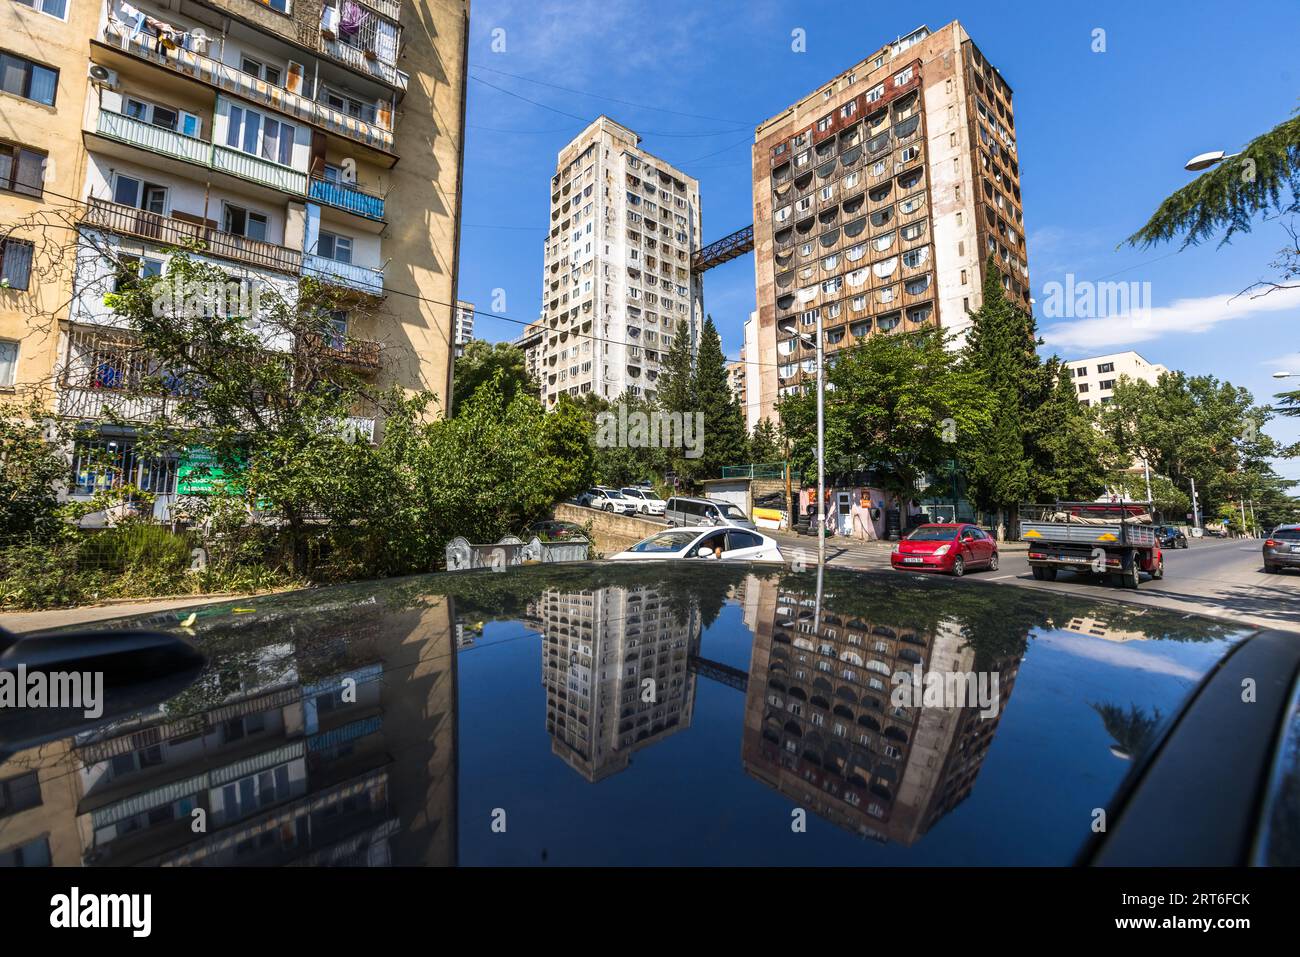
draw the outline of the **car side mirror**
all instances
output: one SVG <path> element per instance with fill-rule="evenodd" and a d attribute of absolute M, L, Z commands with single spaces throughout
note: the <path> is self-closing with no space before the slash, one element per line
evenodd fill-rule
<path fill-rule="evenodd" d="M 713 549 L 705 546 L 698 549 L 695 557 L 702 558 L 710 558 L 714 555 Z"/>

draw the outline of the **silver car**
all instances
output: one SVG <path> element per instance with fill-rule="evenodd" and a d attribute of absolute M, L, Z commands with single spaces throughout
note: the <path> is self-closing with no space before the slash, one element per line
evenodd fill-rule
<path fill-rule="evenodd" d="M 1280 525 L 1271 533 L 1263 544 L 1262 554 L 1265 571 L 1269 573 L 1276 573 L 1285 568 L 1300 568 L 1300 525 Z"/>
<path fill-rule="evenodd" d="M 665 516 L 669 525 L 684 526 L 733 526 L 756 530 L 756 526 L 741 508 L 729 502 L 685 497 L 672 497 L 666 504 Z"/>

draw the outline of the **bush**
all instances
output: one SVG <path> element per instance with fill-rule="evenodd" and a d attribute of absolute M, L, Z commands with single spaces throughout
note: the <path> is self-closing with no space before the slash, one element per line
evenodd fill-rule
<path fill-rule="evenodd" d="M 29 541 L 0 548 L 0 607 L 41 608 L 76 604 L 92 600 L 97 577 L 77 572 L 77 542 L 64 542 L 52 544 Z"/>

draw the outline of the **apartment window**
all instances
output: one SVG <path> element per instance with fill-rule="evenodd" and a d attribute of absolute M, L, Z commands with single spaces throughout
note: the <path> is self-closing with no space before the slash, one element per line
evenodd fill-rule
<path fill-rule="evenodd" d="M 0 242 L 0 287 L 25 291 L 29 286 L 34 245 L 31 241 L 8 239 Z"/>
<path fill-rule="evenodd" d="M 276 86 L 282 86 L 281 78 L 282 76 L 280 68 L 262 63 L 252 58 L 244 57 L 241 64 L 242 71 Z"/>
<path fill-rule="evenodd" d="M 1079 393 L 1085 393 L 1089 392 L 1089 383 L 1081 383 L 1077 385 L 1077 389 Z"/>
<path fill-rule="evenodd" d="M 1074 371 L 1076 377 L 1083 377 L 1087 375 L 1087 367 L 1082 366 L 1080 367 L 1076 367 Z"/>
<path fill-rule="evenodd" d="M 43 835 L 21 845 L 0 851 L 0 867 L 49 867 L 52 863 L 47 836 Z"/>
<path fill-rule="evenodd" d="M 231 105 L 226 140 L 226 146 L 287 166 L 292 164 L 296 133 L 294 126 L 247 109 Z"/>
<path fill-rule="evenodd" d="M 846 118 L 852 117 L 856 111 L 856 101 L 852 101 L 842 106 L 840 113 L 841 117 Z"/>
<path fill-rule="evenodd" d="M 65 20 L 67 11 L 67 0 L 16 0 L 20 3 L 57 19 Z"/>
<path fill-rule="evenodd" d="M 819 132 L 824 131 L 830 128 L 833 121 L 833 115 L 829 115 L 819 120 L 817 124 L 817 129 Z"/>
<path fill-rule="evenodd" d="M 140 100 L 133 97 L 126 97 L 123 113 L 135 119 L 194 138 L 199 138 L 202 128 L 202 120 L 196 115 L 183 111 Z"/>
<path fill-rule="evenodd" d="M 16 382 L 16 376 L 18 352 L 18 342 L 9 340 L 0 340 L 0 389 L 13 387 Z"/>
<path fill-rule="evenodd" d="M 113 200 L 118 204 L 161 215 L 166 214 L 167 204 L 167 188 L 163 186 L 132 177 L 118 174 L 114 177 L 113 188 Z"/>
<path fill-rule="evenodd" d="M 54 105 L 57 87 L 58 71 L 6 52 L 0 52 L 0 90 L 50 106 Z"/>
<path fill-rule="evenodd" d="M 1114 362 L 1109 363 L 1103 363 L 1099 364 L 1097 369 L 1098 373 L 1109 373 L 1114 371 Z"/>
<path fill-rule="evenodd" d="M 1104 390 L 1110 390 L 1114 388 L 1115 380 L 1111 379 L 1099 381 L 1099 389 Z"/>
<path fill-rule="evenodd" d="M 320 256 L 339 262 L 350 264 L 352 260 L 352 238 L 327 232 L 321 231 L 317 245 L 317 251 Z"/>
<path fill-rule="evenodd" d="M 47 158 L 47 154 L 15 145 L 0 142 L 0 189 L 8 190 L 38 197 L 42 195 L 45 163 Z"/>
<path fill-rule="evenodd" d="M 0 781 L 0 818 L 40 805 L 42 802 L 37 772 L 32 772 Z"/>
<path fill-rule="evenodd" d="M 232 204 L 226 203 L 224 209 L 223 228 L 226 232 L 251 239 L 267 241 L 269 220 L 265 214 L 248 210 Z"/>

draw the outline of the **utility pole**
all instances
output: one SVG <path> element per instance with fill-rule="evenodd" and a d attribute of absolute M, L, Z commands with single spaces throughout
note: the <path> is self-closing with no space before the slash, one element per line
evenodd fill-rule
<path fill-rule="evenodd" d="M 1244 496 L 1239 501 L 1242 523 L 1243 534 L 1245 534 L 1248 528 L 1246 520 L 1245 503 Z"/>
<path fill-rule="evenodd" d="M 1149 464 L 1147 458 L 1143 458 L 1146 489 L 1146 498 L 1148 503 L 1154 506 L 1150 478 Z"/>
<path fill-rule="evenodd" d="M 1191 483 L 1192 502 L 1193 510 L 1193 521 L 1194 527 L 1201 527 L 1201 519 L 1198 502 L 1194 477 L 1190 479 Z"/>

